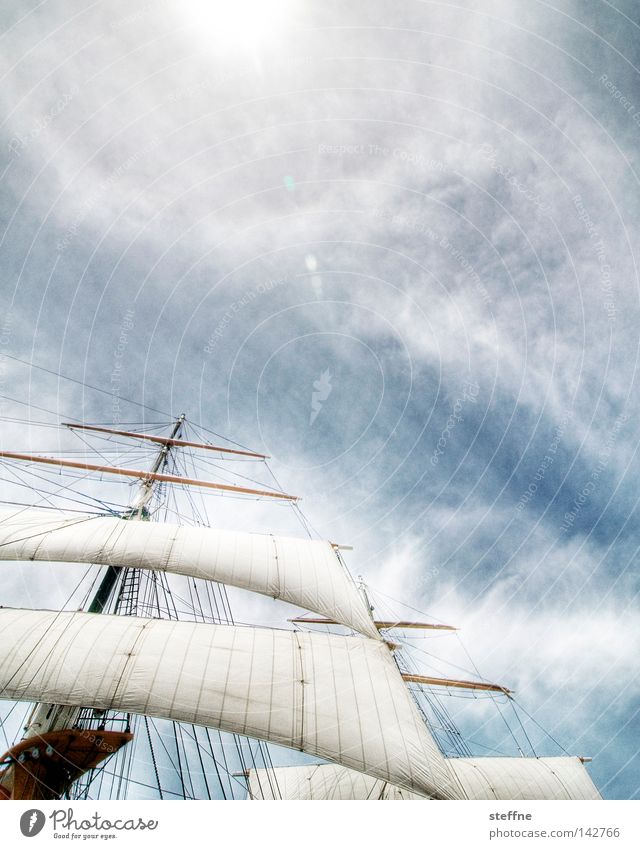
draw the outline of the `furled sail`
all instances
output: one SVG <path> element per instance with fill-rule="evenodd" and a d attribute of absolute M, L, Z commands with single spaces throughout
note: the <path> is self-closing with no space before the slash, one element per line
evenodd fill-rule
<path fill-rule="evenodd" d="M 2 698 L 120 710 L 200 724 L 292 747 L 428 796 L 439 798 L 459 798 L 463 792 L 425 725 L 385 643 L 366 638 L 73 612 L 0 609 L 0 694 Z"/>
<path fill-rule="evenodd" d="M 523 758 L 515 757 L 447 758 L 447 763 L 460 780 L 466 798 L 480 800 L 596 800 L 601 798 L 580 759 L 575 757 Z M 247 774 L 249 799 L 318 800 L 418 800 L 426 797 L 390 784 L 372 776 L 359 773 L 338 764 L 318 764 L 272 769 L 250 769 Z"/>
<path fill-rule="evenodd" d="M 379 635 L 364 599 L 329 542 L 178 525 L 158 522 L 131 522 L 115 517 L 98 517 L 29 509 L 19 511 L 0 510 L 0 559 L 81 562 L 164 571 L 223 583 L 270 596 L 327 616 L 361 633 L 378 639 Z"/>

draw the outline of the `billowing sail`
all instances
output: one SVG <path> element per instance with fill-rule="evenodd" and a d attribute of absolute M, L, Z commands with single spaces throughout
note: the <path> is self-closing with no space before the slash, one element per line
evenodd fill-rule
<path fill-rule="evenodd" d="M 463 793 L 420 716 L 386 643 L 365 638 L 85 613 L 0 609 L 0 695 L 4 698 L 117 710 L 163 717 L 217 728 L 295 748 L 434 798 L 459 798 Z"/>
<path fill-rule="evenodd" d="M 452 758 L 448 762 L 464 788 L 467 799 L 533 800 L 540 799 L 563 800 L 597 800 L 601 797 L 580 759 L 576 757 L 524 758 L 520 757 L 481 757 L 477 758 Z"/>
<path fill-rule="evenodd" d="M 114 517 L 98 517 L 28 509 L 20 511 L 0 511 L 0 559 L 81 562 L 164 571 L 223 583 L 277 598 L 328 617 L 361 633 L 375 638 L 379 636 L 364 599 L 338 558 L 330 542 L 238 532 L 154 522 L 133 522 Z"/>
<path fill-rule="evenodd" d="M 316 764 L 312 765 L 281 767 L 267 769 L 255 768 L 247 771 L 247 782 L 248 798 L 255 800 L 402 800 L 424 800 L 428 798 L 390 783 L 336 764 Z"/>
<path fill-rule="evenodd" d="M 511 757 L 447 758 L 447 763 L 457 776 L 467 799 L 486 800 L 596 800 L 601 798 L 580 759 L 575 757 L 526 758 Z M 252 769 L 248 771 L 248 794 L 251 799 L 315 800 L 417 800 L 425 797 L 392 785 L 373 776 L 359 773 L 338 764 L 322 764 L 268 769 Z"/>

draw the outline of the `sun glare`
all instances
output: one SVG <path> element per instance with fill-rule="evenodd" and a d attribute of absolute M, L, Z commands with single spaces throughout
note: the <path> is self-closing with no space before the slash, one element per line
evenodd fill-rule
<path fill-rule="evenodd" d="M 292 0 L 187 0 L 182 8 L 188 10 L 193 26 L 197 28 L 201 36 L 207 39 L 219 48 L 240 49 L 244 47 L 253 48 L 271 44 L 287 27 Z"/>

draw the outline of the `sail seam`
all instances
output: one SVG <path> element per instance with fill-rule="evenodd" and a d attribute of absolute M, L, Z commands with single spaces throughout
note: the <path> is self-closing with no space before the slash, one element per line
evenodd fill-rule
<path fill-rule="evenodd" d="M 110 700 L 113 702 L 118 694 L 118 690 L 125 674 L 128 670 L 128 668 L 133 662 L 132 658 L 135 656 L 136 649 L 148 626 L 153 624 L 153 620 L 138 620 L 139 626 L 138 631 L 124 661 L 119 677 Z"/>
<path fill-rule="evenodd" d="M 300 707 L 299 734 L 296 735 L 299 739 L 299 750 L 304 751 L 304 741 L 305 725 L 304 721 L 305 715 L 305 694 L 304 687 L 305 683 L 304 676 L 304 651 L 300 640 L 301 634 L 299 631 L 293 631 L 297 648 L 297 656 L 299 664 L 299 675 Z"/>
<path fill-rule="evenodd" d="M 280 570 L 279 558 L 277 541 L 275 535 L 270 535 L 272 541 L 274 552 L 275 581 L 277 589 L 276 597 L 283 597 L 283 589 Z"/>

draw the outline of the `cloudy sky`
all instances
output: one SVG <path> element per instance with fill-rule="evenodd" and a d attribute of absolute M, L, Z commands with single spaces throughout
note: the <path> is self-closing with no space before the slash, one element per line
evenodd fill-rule
<path fill-rule="evenodd" d="M 348 565 L 374 588 L 374 599 L 399 599 L 457 625 L 481 673 L 516 689 L 519 701 L 570 753 L 595 757 L 590 772 L 607 798 L 637 798 L 640 793 L 640 710 L 638 588 L 638 375 L 640 308 L 637 267 L 640 16 L 632 0 L 401 2 L 209 2 L 205 0 L 28 4 L 8 0 L 0 11 L 2 136 L 0 147 L 2 258 L 0 352 L 7 355 L 0 372 L 3 417 L 153 423 L 180 414 L 267 454 L 283 488 L 302 495 L 305 514 L 319 534 L 355 546 Z M 57 435 L 9 421 L 3 423 L 2 447 L 53 449 Z M 222 507 L 242 527 L 290 529 L 290 513 L 274 507 L 239 514 Z M 540 734 L 540 754 L 560 753 Z"/>

